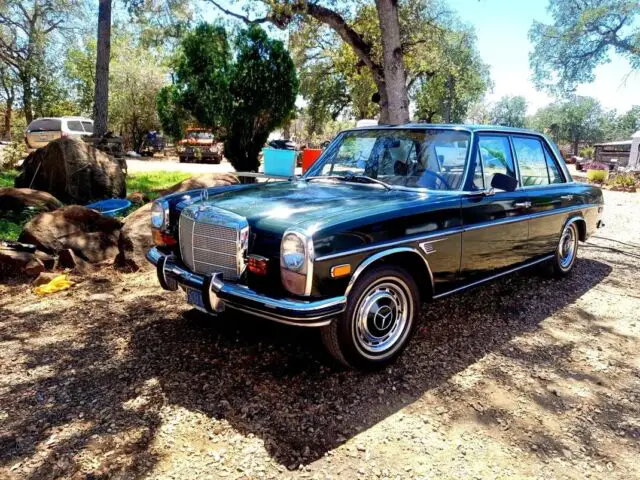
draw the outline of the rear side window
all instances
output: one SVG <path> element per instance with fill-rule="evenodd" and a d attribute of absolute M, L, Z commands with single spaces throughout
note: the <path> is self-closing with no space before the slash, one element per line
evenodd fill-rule
<path fill-rule="evenodd" d="M 522 186 L 528 186 L 547 185 L 551 183 L 562 183 L 562 177 L 557 166 L 539 140 L 534 138 L 514 137 L 513 143 L 520 172 Z"/>
<path fill-rule="evenodd" d="M 93 133 L 93 123 L 88 121 L 83 121 L 81 122 L 84 128 L 84 131 L 89 133 Z"/>
<path fill-rule="evenodd" d="M 516 178 L 515 169 L 508 138 L 505 136 L 480 136 L 478 142 L 478 157 L 476 163 L 476 169 L 474 173 L 474 188 L 479 189 L 485 189 L 490 188 L 493 177 L 496 173 L 501 173 Z"/>
<path fill-rule="evenodd" d="M 81 122 L 79 121 L 67 121 L 67 126 L 70 131 L 74 131 L 83 132 L 84 130 Z"/>
<path fill-rule="evenodd" d="M 34 132 L 55 131 L 61 131 L 61 120 L 57 119 L 38 119 L 31 122 L 28 128 L 29 132 Z"/>

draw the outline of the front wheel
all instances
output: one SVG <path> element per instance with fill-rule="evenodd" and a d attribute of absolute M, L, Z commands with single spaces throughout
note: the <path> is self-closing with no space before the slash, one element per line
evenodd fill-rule
<path fill-rule="evenodd" d="M 349 295 L 345 311 L 328 326 L 322 327 L 321 334 L 326 348 L 333 357 L 346 366 L 363 370 L 374 370 L 382 368 L 393 362 L 406 346 L 415 328 L 416 320 L 420 305 L 420 300 L 418 288 L 412 276 L 405 270 L 399 267 L 382 265 L 366 271 L 353 287 Z"/>
<path fill-rule="evenodd" d="M 575 222 L 565 225 L 553 258 L 551 261 L 555 277 L 563 277 L 569 274 L 575 264 L 577 257 L 579 234 L 577 226 Z"/>

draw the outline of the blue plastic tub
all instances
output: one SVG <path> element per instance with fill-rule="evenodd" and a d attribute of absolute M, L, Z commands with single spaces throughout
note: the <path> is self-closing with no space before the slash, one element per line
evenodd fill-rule
<path fill-rule="evenodd" d="M 296 150 L 290 150 L 267 148 L 263 148 L 264 160 L 264 174 L 269 175 L 282 176 L 289 177 L 294 175 L 296 163 Z"/>
<path fill-rule="evenodd" d="M 131 201 L 124 199 L 107 199 L 90 204 L 85 207 L 96 210 L 103 214 L 103 215 L 112 217 L 124 212 L 126 210 L 132 205 Z"/>

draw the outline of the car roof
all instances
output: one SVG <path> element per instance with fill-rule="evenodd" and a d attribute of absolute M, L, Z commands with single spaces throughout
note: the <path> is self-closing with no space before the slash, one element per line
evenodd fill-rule
<path fill-rule="evenodd" d="M 408 128 L 415 129 L 449 129 L 478 132 L 483 131 L 530 134 L 540 135 L 540 133 L 529 129 L 503 126 L 497 125 L 467 124 L 441 124 L 419 123 L 404 123 L 406 124 L 392 125 L 386 125 L 382 124 L 375 126 L 368 126 L 358 127 L 348 130 L 364 130 L 387 129 L 404 129 Z"/>
<path fill-rule="evenodd" d="M 32 120 L 33 123 L 33 121 L 42 120 L 72 120 L 89 121 L 93 122 L 93 120 L 85 117 L 77 116 L 63 116 L 59 117 L 39 117 Z"/>

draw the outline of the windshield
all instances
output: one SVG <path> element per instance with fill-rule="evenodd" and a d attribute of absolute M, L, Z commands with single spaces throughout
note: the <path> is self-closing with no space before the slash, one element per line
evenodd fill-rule
<path fill-rule="evenodd" d="M 195 131 L 191 131 L 187 133 L 187 139 L 206 140 L 213 139 L 213 135 L 211 132 Z"/>
<path fill-rule="evenodd" d="M 365 176 L 382 181 L 390 186 L 447 190 L 458 190 L 462 185 L 470 139 L 470 133 L 462 131 L 438 129 L 397 129 L 373 129 L 349 131 L 342 133 L 320 159 L 314 165 L 304 177 L 340 176 L 344 177 Z"/>

